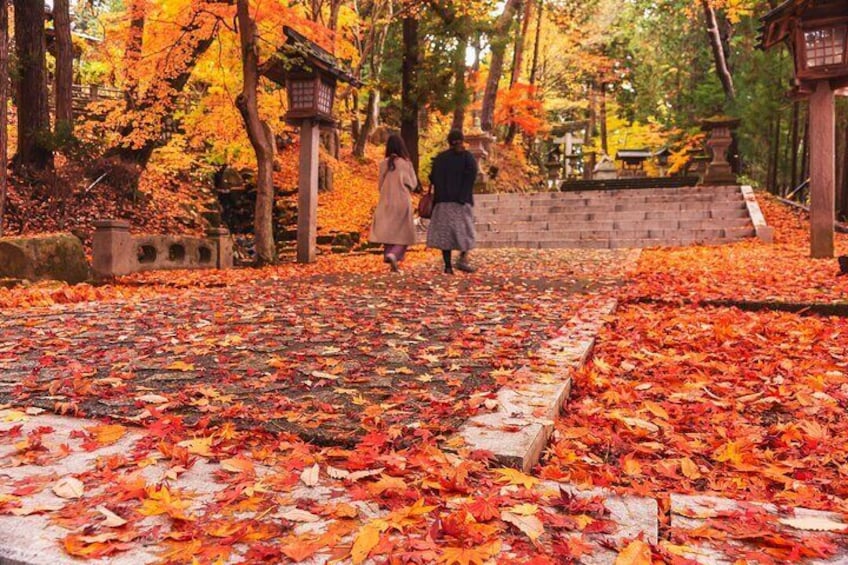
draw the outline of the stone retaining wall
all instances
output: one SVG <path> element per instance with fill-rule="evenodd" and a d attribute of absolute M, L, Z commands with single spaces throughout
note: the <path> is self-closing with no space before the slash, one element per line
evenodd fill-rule
<path fill-rule="evenodd" d="M 101 220 L 96 222 L 92 245 L 93 270 L 100 277 L 119 276 L 137 272 L 155 270 L 216 268 L 224 269 L 233 267 L 233 245 L 229 231 L 221 227 L 208 230 L 206 238 L 183 236 L 153 235 L 131 235 L 129 231 L 130 223 L 120 220 Z"/>

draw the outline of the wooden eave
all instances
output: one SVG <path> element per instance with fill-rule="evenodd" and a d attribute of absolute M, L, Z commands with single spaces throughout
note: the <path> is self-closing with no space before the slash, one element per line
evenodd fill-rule
<path fill-rule="evenodd" d="M 788 40 L 796 27 L 799 19 L 803 16 L 806 21 L 817 20 L 825 20 L 848 15 L 848 8 L 846 8 L 846 0 L 787 0 L 769 12 L 759 20 L 763 23 L 760 28 L 760 48 L 766 50 L 780 43 Z"/>
<path fill-rule="evenodd" d="M 290 73 L 317 71 L 330 76 L 339 81 L 357 85 L 361 84 L 339 63 L 336 57 L 288 26 L 283 30 L 287 39 L 286 43 L 260 67 L 260 73 L 279 85 L 284 85 L 286 76 Z"/>

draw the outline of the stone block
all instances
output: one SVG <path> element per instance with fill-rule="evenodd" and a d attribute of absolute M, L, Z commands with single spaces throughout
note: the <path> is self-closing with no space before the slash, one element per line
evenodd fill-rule
<path fill-rule="evenodd" d="M 90 279 L 90 269 L 80 240 L 72 234 L 51 234 L 27 237 L 5 238 L 0 239 L 0 278 L 36 280 L 59 280 L 74 284 Z"/>

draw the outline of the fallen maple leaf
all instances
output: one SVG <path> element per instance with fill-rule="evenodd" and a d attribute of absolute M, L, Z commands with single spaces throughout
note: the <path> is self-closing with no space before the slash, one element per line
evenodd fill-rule
<path fill-rule="evenodd" d="M 182 361 L 175 361 L 166 367 L 167 370 L 171 370 L 184 372 L 193 371 L 195 370 L 195 366 L 193 364 L 189 364 Z"/>
<path fill-rule="evenodd" d="M 613 565 L 652 565 L 652 556 L 650 546 L 643 541 L 639 540 L 634 540 L 619 553 Z"/>
<path fill-rule="evenodd" d="M 242 473 L 251 474 L 255 473 L 255 468 L 253 462 L 241 455 L 234 458 L 225 459 L 220 462 L 221 468 L 232 473 Z"/>
<path fill-rule="evenodd" d="M 544 532 L 544 526 L 540 520 L 534 515 L 528 515 L 518 514 L 508 511 L 501 512 L 501 520 L 513 525 L 535 542 Z"/>
<path fill-rule="evenodd" d="M 203 437 L 186 440 L 179 442 L 177 445 L 181 447 L 185 447 L 189 453 L 209 458 L 213 457 L 214 454 L 211 449 L 213 438 L 211 437 Z"/>
<path fill-rule="evenodd" d="M 538 479 L 512 468 L 497 468 L 493 471 L 500 475 L 497 482 L 524 486 L 529 489 L 539 482 Z"/>
<path fill-rule="evenodd" d="M 103 425 L 86 427 L 85 429 L 94 436 L 95 441 L 101 445 L 110 445 L 115 443 L 125 435 L 127 431 L 126 427 L 118 424 L 113 424 L 111 425 Z"/>
<path fill-rule="evenodd" d="M 74 499 L 82 497 L 85 489 L 83 483 L 79 480 L 73 477 L 68 476 L 60 479 L 53 485 L 52 490 L 59 497 L 67 499 Z"/>
<path fill-rule="evenodd" d="M 143 501 L 141 507 L 137 510 L 141 514 L 147 516 L 166 514 L 172 518 L 185 521 L 191 521 L 195 519 L 184 512 L 191 506 L 191 502 L 179 499 L 178 497 L 173 496 L 167 487 L 163 486 L 159 490 L 154 487 L 147 489 L 148 498 Z"/>
<path fill-rule="evenodd" d="M 319 481 L 320 472 L 320 468 L 317 463 L 312 466 L 305 468 L 302 472 L 300 476 L 300 480 L 305 484 L 310 487 L 318 485 Z"/>
<path fill-rule="evenodd" d="M 439 563 L 446 565 L 482 565 L 490 559 L 500 551 L 501 545 L 500 540 L 495 540 L 486 544 L 471 548 L 461 547 L 447 547 L 442 549 L 442 553 L 439 557 Z"/>
<path fill-rule="evenodd" d="M 385 520 L 379 519 L 375 519 L 361 527 L 357 535 L 351 550 L 351 558 L 354 565 L 358 565 L 366 560 L 371 551 L 379 542 L 381 534 L 388 529 L 389 525 Z"/>
<path fill-rule="evenodd" d="M 105 518 L 101 523 L 102 525 L 113 528 L 120 527 L 126 524 L 128 521 L 122 518 L 104 506 L 101 505 L 96 507 L 96 510 L 102 514 Z"/>

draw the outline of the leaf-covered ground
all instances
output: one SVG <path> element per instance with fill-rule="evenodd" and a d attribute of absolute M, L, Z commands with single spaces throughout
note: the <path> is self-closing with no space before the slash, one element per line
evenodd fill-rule
<path fill-rule="evenodd" d="M 754 562 L 783 563 L 833 555 L 841 542 L 811 532 L 785 536 L 756 511 L 738 513 L 697 531 L 664 530 L 671 537 L 652 548 L 640 539 L 605 538 L 619 530 L 601 499 L 577 499 L 541 485 L 539 478 L 612 487 L 620 492 L 657 497 L 666 512 L 670 492 L 713 493 L 738 499 L 846 511 L 845 411 L 848 405 L 848 329 L 847 318 L 705 306 L 707 300 L 844 303 L 847 277 L 836 277 L 836 261 L 809 261 L 805 220 L 767 200 L 766 216 L 778 232 L 775 246 L 749 242 L 720 247 L 646 250 L 627 284 L 625 253 L 492 251 L 476 255 L 481 271 L 473 276 L 444 277 L 432 253 L 412 252 L 405 276 L 390 276 L 377 257 L 323 257 L 316 265 L 211 273 L 153 273 L 129 277 L 107 287 L 37 287 L 0 291 L 5 316 L 0 323 L 0 373 L 9 407 L 0 440 L 2 466 L 50 465 L 78 451 L 120 445 L 125 435 L 142 434 L 133 445 L 68 478 L 46 473 L 14 481 L 0 478 L 0 514 L 43 514 L 68 530 L 61 540 L 66 553 L 82 557 L 117 556 L 141 546 L 152 548 L 164 562 L 298 562 L 322 555 L 363 563 L 367 555 L 387 562 L 481 564 L 497 556 L 504 563 L 568 563 L 609 547 L 626 563 L 685 562 L 681 557 L 705 536 L 731 554 Z M 617 295 L 623 302 L 598 340 L 592 361 L 576 375 L 571 402 L 534 477 L 492 466 L 485 453 L 469 452 L 450 435 L 463 418 L 490 408 L 494 389 L 513 379 L 516 366 L 533 362 L 532 350 L 588 299 Z M 106 423 L 75 434 L 73 442 L 55 444 L 46 440 L 52 430 L 25 425 L 40 409 L 97 414 Z M 218 491 L 204 499 L 178 479 L 209 472 Z M 58 506 L 33 506 L 30 497 L 46 494 L 66 500 Z M 846 236 L 837 236 L 837 249 L 846 252 Z"/>
<path fill-rule="evenodd" d="M 168 408 L 192 425 L 203 419 L 214 425 L 229 422 L 240 428 L 291 432 L 317 444 L 353 447 L 369 431 L 378 430 L 413 442 L 412 422 L 425 434 L 436 435 L 453 430 L 481 404 L 480 394 L 493 392 L 543 340 L 550 338 L 586 297 L 585 292 L 603 290 L 604 282 L 579 280 L 569 261 L 614 264 L 623 253 L 548 253 L 547 261 L 559 268 L 540 269 L 541 258 L 520 259 L 517 253 L 481 253 L 477 260 L 488 265 L 473 276 L 447 277 L 432 263 L 418 265 L 401 277 L 387 272 L 358 274 L 331 272 L 321 275 L 274 276 L 217 287 L 174 289 L 158 297 L 85 304 L 55 311 L 9 311 L 0 324 L 4 345 L 0 350 L 1 398 L 52 409 L 59 404 L 64 412 L 143 420 L 145 390 L 168 398 Z M 507 263 L 511 268 L 503 272 L 487 266 Z"/>
<path fill-rule="evenodd" d="M 539 471 L 542 477 L 656 497 L 667 506 L 671 492 L 721 495 L 735 499 L 775 503 L 784 507 L 802 506 L 848 513 L 846 421 L 848 406 L 848 317 L 815 315 L 814 306 L 848 303 L 848 276 L 840 276 L 836 260 L 810 260 L 807 218 L 766 197 L 760 200 L 768 221 L 777 230 L 774 246 L 751 241 L 726 246 L 645 250 L 613 320 L 601 332 L 591 361 L 576 374 L 571 400 Z M 808 556 L 762 524 L 741 514 L 733 518 L 734 533 L 711 531 L 716 540 L 754 540 L 750 559 L 792 563 Z M 848 235 L 836 234 L 837 254 L 848 254 Z M 732 301 L 744 309 L 707 306 L 711 301 Z M 797 314 L 779 311 L 787 303 L 801 307 Z M 757 311 L 745 311 L 747 303 L 755 303 Z M 685 534 L 677 542 L 691 541 Z"/>
<path fill-rule="evenodd" d="M 51 522 L 69 529 L 62 542 L 66 553 L 84 557 L 113 556 L 140 546 L 156 548 L 164 562 L 185 563 L 193 553 L 204 563 L 223 557 L 247 562 L 301 560 L 320 552 L 361 563 L 366 556 L 404 555 L 409 562 L 479 563 L 507 549 L 517 560 L 540 553 L 534 542 L 544 533 L 550 557 L 566 559 L 592 550 L 583 537 L 616 530 L 599 500 L 575 500 L 553 488 L 543 495 L 532 489 L 539 481 L 515 471 L 490 469 L 485 453 L 470 453 L 451 434 L 467 416 L 493 408 L 493 390 L 514 378 L 515 370 L 586 301 L 619 288 L 625 273 L 627 252 L 557 251 L 533 254 L 516 251 L 491 251 L 474 255 L 481 271 L 473 275 L 445 276 L 433 254 L 413 254 L 405 275 L 390 275 L 376 257 L 327 260 L 306 268 L 290 266 L 219 274 L 159 273 L 125 279 L 115 286 L 95 289 L 100 300 L 43 308 L 31 306 L 5 309 L 0 356 L 4 400 L 35 415 L 43 408 L 69 414 L 94 415 L 113 422 L 74 433 L 73 442 L 57 444 L 45 440 L 54 430 L 43 427 L 25 428 L 26 412 L 11 412 L 4 427 L 2 466 L 51 465 L 76 452 L 113 445 L 130 432 L 127 423 L 139 424 L 145 435 L 132 446 L 69 478 L 46 473 L 5 483 L 0 495 L 0 512 L 24 515 L 48 513 Z M 208 463 L 220 466 L 208 483 L 219 489 L 213 500 L 199 505 L 177 480 Z M 47 492 L 71 501 L 58 506 L 35 506 L 29 497 Z M 302 489 L 324 485 L 320 501 Z M 152 479 L 148 468 L 165 467 Z M 302 527 L 320 520 L 320 529 Z"/>

